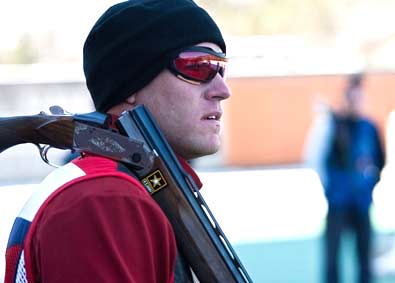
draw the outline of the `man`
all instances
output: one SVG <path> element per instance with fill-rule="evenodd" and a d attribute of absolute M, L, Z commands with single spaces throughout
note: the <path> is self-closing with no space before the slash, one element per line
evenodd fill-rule
<path fill-rule="evenodd" d="M 373 122 L 363 116 L 361 110 L 363 93 L 362 88 L 363 77 L 360 73 L 350 76 L 344 95 L 344 106 L 341 112 L 332 114 L 332 134 L 329 140 L 328 150 L 324 158 L 324 168 L 325 178 L 322 179 L 328 204 L 328 211 L 325 234 L 325 270 L 326 282 L 331 283 L 339 282 L 340 277 L 339 270 L 339 252 L 341 237 L 346 229 L 350 229 L 356 237 L 356 245 L 358 269 L 358 282 L 363 283 L 371 282 L 370 258 L 371 244 L 371 225 L 369 215 L 369 211 L 372 201 L 372 192 L 379 179 L 381 171 L 384 165 L 384 154 L 378 132 Z"/>
<path fill-rule="evenodd" d="M 138 181 L 120 165 L 110 159 L 84 154 L 72 162 L 50 174 L 41 185 L 40 189 L 27 204 L 15 222 L 7 248 L 6 282 L 188 282 L 192 280 L 188 267 L 177 254 L 173 230 L 165 215 Z M 230 97 L 230 92 L 224 81 L 225 43 L 216 24 L 206 12 L 190 0 L 138 0 L 120 3 L 109 8 L 96 23 L 88 36 L 84 46 L 84 69 L 86 81 L 97 110 L 116 116 L 143 103 L 153 114 L 165 136 L 184 166 L 199 184 L 197 177 L 185 161 L 216 152 L 220 144 L 219 131 L 222 112 L 221 101 Z"/>

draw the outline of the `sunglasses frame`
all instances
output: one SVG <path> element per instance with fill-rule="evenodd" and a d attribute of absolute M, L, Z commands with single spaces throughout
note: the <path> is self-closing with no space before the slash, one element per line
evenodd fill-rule
<path fill-rule="evenodd" d="M 218 66 L 218 69 L 214 75 L 205 80 L 200 80 L 193 77 L 187 75 L 179 71 L 175 65 L 175 61 L 181 53 L 186 52 L 199 52 L 215 56 L 218 62 L 222 62 L 226 63 L 228 60 L 225 53 L 217 52 L 208 47 L 200 46 L 189 46 L 191 47 L 184 48 L 173 53 L 167 68 L 172 73 L 178 78 L 192 84 L 196 84 L 196 85 L 210 82 L 221 69 L 225 68 Z M 223 77 L 223 72 L 219 74 Z M 203 56 L 198 56 L 201 57 Z"/>

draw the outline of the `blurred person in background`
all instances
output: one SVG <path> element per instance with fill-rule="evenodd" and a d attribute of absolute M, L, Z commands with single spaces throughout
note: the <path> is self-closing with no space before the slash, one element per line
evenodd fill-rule
<path fill-rule="evenodd" d="M 363 86 L 363 74 L 352 74 L 348 79 L 342 99 L 342 108 L 338 111 L 326 111 L 325 119 L 320 120 L 327 122 L 326 128 L 315 132 L 322 135 L 317 137 L 320 153 L 317 149 L 309 150 L 309 154 L 316 154 L 311 159 L 315 159 L 314 163 L 310 162 L 317 170 L 323 186 L 328 205 L 324 239 L 324 283 L 340 283 L 339 260 L 339 255 L 341 239 L 344 232 L 349 231 L 355 236 L 358 270 L 358 283 L 372 283 L 371 264 L 372 230 L 369 212 L 372 201 L 372 192 L 380 177 L 380 173 L 384 165 L 384 159 L 383 146 L 375 124 L 362 114 Z M 313 142 L 309 142 L 308 147 L 314 146 Z"/>

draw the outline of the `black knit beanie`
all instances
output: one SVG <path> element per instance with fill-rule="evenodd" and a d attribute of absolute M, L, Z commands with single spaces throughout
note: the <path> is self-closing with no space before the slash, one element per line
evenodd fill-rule
<path fill-rule="evenodd" d="M 131 0 L 114 5 L 105 12 L 94 25 L 85 42 L 83 52 L 83 65 L 87 86 L 90 92 L 97 110 L 103 112 L 120 103 L 128 97 L 148 84 L 168 65 L 170 54 L 176 50 L 203 42 L 211 42 L 216 44 L 226 53 L 226 46 L 219 29 L 207 12 L 189 0 Z"/>

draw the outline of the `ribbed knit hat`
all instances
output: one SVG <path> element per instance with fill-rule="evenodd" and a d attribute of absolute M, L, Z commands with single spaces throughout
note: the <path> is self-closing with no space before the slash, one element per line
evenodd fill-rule
<path fill-rule="evenodd" d="M 170 54 L 176 50 L 203 42 L 211 42 L 216 44 L 226 53 L 226 47 L 219 28 L 207 12 L 190 0 L 132 0 L 117 4 L 109 8 L 99 19 L 95 24 L 89 34 L 84 45 L 83 54 L 83 64 L 87 87 L 90 92 L 97 110 L 103 112 L 120 103 L 128 97 L 148 84 L 168 65 Z"/>

